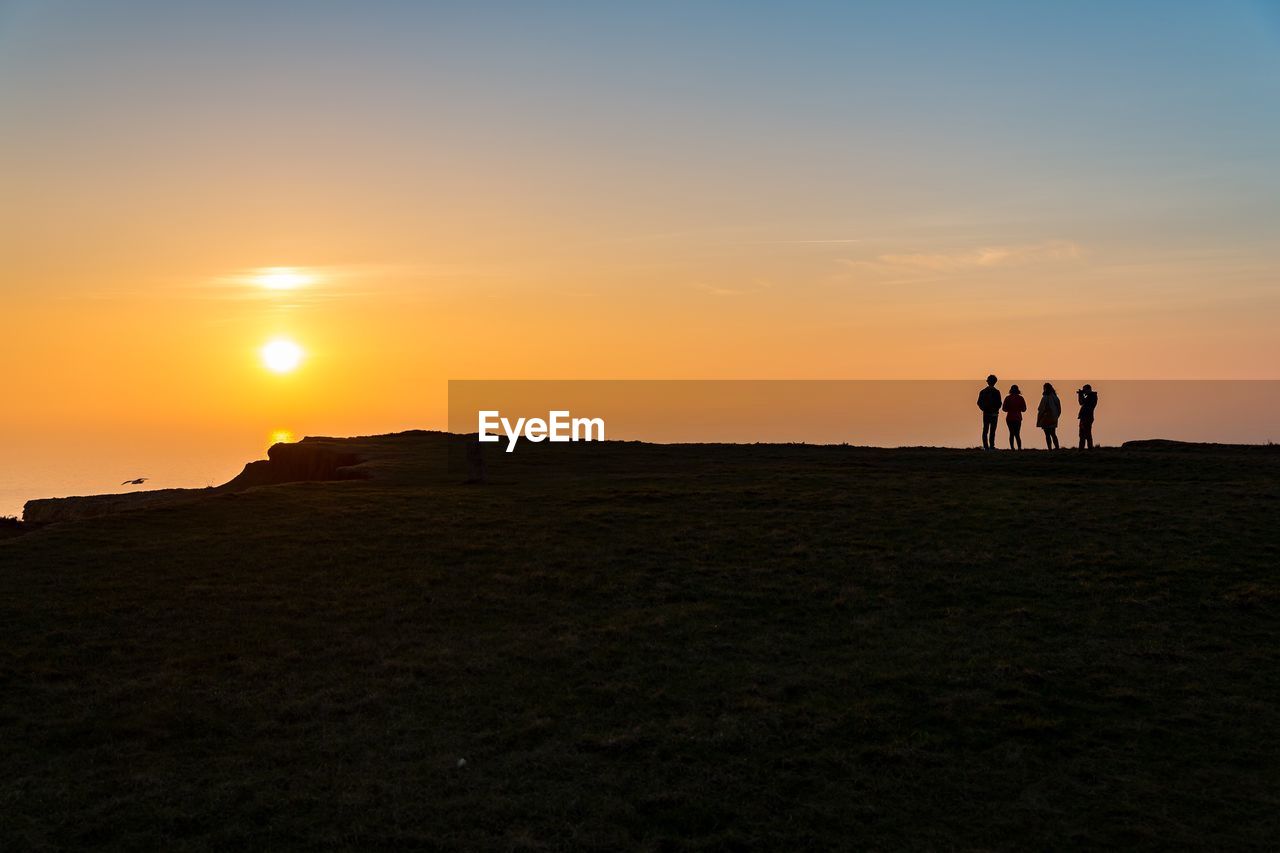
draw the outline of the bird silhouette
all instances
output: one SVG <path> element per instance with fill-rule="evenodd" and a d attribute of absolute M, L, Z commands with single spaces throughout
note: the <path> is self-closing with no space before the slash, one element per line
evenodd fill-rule
<path fill-rule="evenodd" d="M 140 478 L 130 479 L 122 482 L 121 485 L 141 485 L 150 478 L 146 477 L 138 477 Z"/>

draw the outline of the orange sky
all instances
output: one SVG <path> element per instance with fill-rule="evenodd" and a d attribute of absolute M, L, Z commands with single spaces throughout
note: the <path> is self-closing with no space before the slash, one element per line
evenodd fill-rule
<path fill-rule="evenodd" d="M 918 32 L 904 20 L 879 20 L 883 37 L 916 33 L 901 51 L 807 53 L 789 40 L 775 66 L 763 49 L 771 24 L 722 8 L 670 31 L 619 28 L 580 9 L 562 19 L 593 38 L 531 22 L 496 25 L 389 4 L 377 18 L 192 18 L 145 2 L 113 18 L 84 4 L 73 14 L 18 2 L 0 24 L 0 151 L 7 170 L 0 210 L 0 355 L 6 368 L 6 428 L 36 431 L 79 426 L 173 428 L 243 426 L 343 433 L 444 426 L 447 378 L 973 378 L 987 373 L 1112 378 L 1274 378 L 1279 360 L 1277 269 L 1275 38 L 1251 27 L 1247 4 L 1219 18 L 1202 63 L 1182 71 L 1180 45 L 1202 44 L 1203 21 L 1175 21 L 1136 61 L 1118 41 L 1091 45 L 1089 31 L 1026 31 L 998 44 L 975 24 L 973 51 L 949 55 L 947 21 Z M 259 348 L 283 335 L 306 352 L 299 369 L 283 376 L 263 369 Z M 295 290 L 271 291 L 254 283 L 258 270 L 289 267 L 311 281 Z M 1077 74 L 1070 63 L 1082 48 L 1092 49 L 1098 73 Z M 821 22 L 788 24 L 794 37 L 827 38 Z M 1207 83 L 1194 70 L 1217 62 Z"/>

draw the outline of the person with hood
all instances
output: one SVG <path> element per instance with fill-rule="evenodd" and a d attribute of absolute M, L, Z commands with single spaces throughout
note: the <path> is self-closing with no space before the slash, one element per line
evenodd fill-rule
<path fill-rule="evenodd" d="M 1047 449 L 1054 450 L 1060 447 L 1056 431 L 1061 412 L 1061 403 L 1052 384 L 1047 382 L 1043 386 L 1043 394 L 1037 410 L 1037 421 L 1036 426 L 1044 431 Z"/>
<path fill-rule="evenodd" d="M 1092 389 L 1090 384 L 1085 384 L 1077 393 L 1078 401 L 1081 407 L 1078 415 L 1079 423 L 1079 449 L 1093 449 L 1093 443 L 1092 428 L 1096 409 L 1098 402 L 1098 393 Z"/>
<path fill-rule="evenodd" d="M 1011 450 L 1015 449 L 1022 450 L 1020 431 L 1024 413 L 1027 408 L 1026 400 L 1021 396 L 1019 386 L 1014 383 L 1011 388 L 1008 396 L 1004 399 L 1002 409 L 1006 414 L 1006 421 L 1009 431 L 1009 441 Z"/>
<path fill-rule="evenodd" d="M 1002 404 L 1002 394 L 995 386 L 997 378 L 994 374 L 988 376 L 986 380 L 987 386 L 980 391 L 977 400 L 977 405 L 983 413 L 983 422 L 982 445 L 984 450 L 996 450 L 996 431 Z"/>

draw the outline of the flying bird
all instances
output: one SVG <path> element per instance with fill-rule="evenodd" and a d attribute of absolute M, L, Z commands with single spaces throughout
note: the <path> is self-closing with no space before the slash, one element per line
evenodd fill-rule
<path fill-rule="evenodd" d="M 121 485 L 141 485 L 150 478 L 146 477 L 138 477 L 140 478 L 130 479 L 122 482 Z"/>

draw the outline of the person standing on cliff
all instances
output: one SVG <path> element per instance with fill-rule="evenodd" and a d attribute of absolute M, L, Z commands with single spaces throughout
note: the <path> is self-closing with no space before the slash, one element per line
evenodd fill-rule
<path fill-rule="evenodd" d="M 996 450 L 996 432 L 1002 405 L 1002 394 L 995 386 L 998 379 L 993 373 L 986 378 L 987 386 L 980 391 L 977 400 L 977 404 L 983 415 L 982 445 L 984 450 Z"/>
<path fill-rule="evenodd" d="M 1043 395 L 1037 410 L 1037 426 L 1044 431 L 1047 449 L 1054 450 L 1060 447 L 1056 431 L 1061 412 L 1061 403 L 1052 384 L 1047 382 L 1043 386 Z"/>
<path fill-rule="evenodd" d="M 1095 412 L 1098 402 L 1098 393 L 1092 389 L 1091 384 L 1086 384 L 1076 392 L 1080 408 L 1078 416 L 1079 422 L 1079 449 L 1093 449 L 1092 427 L 1094 422 Z"/>
<path fill-rule="evenodd" d="M 1011 388 L 1009 394 L 1004 400 L 1002 409 L 1006 414 L 1006 420 L 1009 432 L 1009 439 L 1010 449 L 1022 450 L 1022 444 L 1020 433 L 1024 413 L 1027 409 L 1026 401 L 1022 396 L 1018 385 L 1014 384 Z"/>

